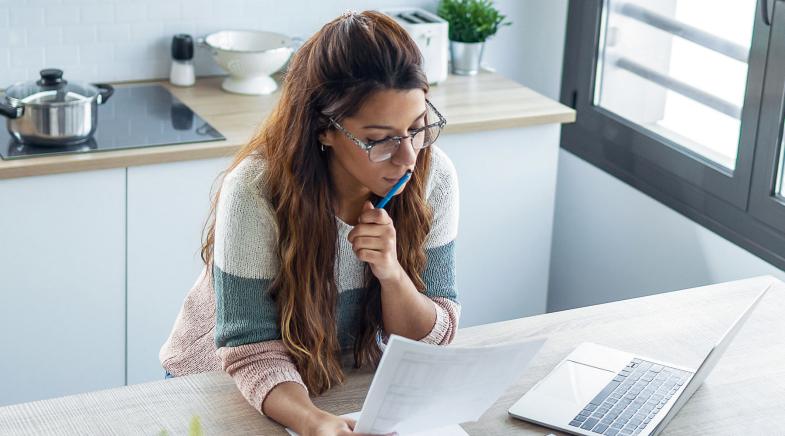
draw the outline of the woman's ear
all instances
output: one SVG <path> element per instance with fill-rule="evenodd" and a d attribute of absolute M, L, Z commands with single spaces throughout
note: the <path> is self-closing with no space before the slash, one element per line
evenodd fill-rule
<path fill-rule="evenodd" d="M 333 142 L 334 138 L 333 132 L 329 130 L 319 133 L 318 138 L 319 142 L 325 146 L 329 146 L 332 147 Z"/>

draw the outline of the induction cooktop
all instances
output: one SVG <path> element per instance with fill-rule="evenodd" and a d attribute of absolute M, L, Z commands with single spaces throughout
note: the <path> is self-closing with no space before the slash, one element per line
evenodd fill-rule
<path fill-rule="evenodd" d="M 135 85 L 116 87 L 113 96 L 104 104 L 98 106 L 97 127 L 95 132 L 88 141 L 77 145 L 61 146 L 22 144 L 12 137 L 5 126 L 0 126 L 0 157 L 5 160 L 78 153 L 85 153 L 210 141 L 225 140 L 224 136 L 161 85 Z"/>

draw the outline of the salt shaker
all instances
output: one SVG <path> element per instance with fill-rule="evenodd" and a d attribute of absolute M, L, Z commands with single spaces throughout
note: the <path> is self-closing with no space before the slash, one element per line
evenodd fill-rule
<path fill-rule="evenodd" d="M 172 63 L 170 73 L 170 81 L 173 85 L 182 86 L 192 86 L 195 82 L 195 77 L 193 64 L 194 44 L 191 36 L 187 34 L 177 34 L 173 36 L 171 49 Z"/>

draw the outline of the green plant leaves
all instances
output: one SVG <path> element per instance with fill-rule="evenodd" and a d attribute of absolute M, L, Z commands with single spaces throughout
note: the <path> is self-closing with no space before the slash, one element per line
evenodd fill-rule
<path fill-rule="evenodd" d="M 204 432 L 201 424 L 199 416 L 195 415 L 192 417 L 189 425 L 188 436 L 204 436 Z M 162 429 L 158 434 L 158 436 L 169 436 L 167 429 Z"/>
<path fill-rule="evenodd" d="M 189 436 L 205 436 L 198 416 L 193 416 L 190 423 L 189 428 Z"/>
<path fill-rule="evenodd" d="M 482 42 L 497 32 L 499 27 L 512 24 L 510 21 L 503 21 L 507 17 L 500 13 L 493 5 L 492 0 L 441 0 L 437 9 L 437 14 L 449 22 L 449 39 L 453 41 L 472 43 L 477 42 Z"/>

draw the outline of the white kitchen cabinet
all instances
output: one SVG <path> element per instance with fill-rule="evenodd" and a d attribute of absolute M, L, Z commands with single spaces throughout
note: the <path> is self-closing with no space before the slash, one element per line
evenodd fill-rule
<path fill-rule="evenodd" d="M 0 406 L 124 385 L 125 310 L 125 168 L 0 180 Z"/>
<path fill-rule="evenodd" d="M 217 177 L 231 162 L 231 158 L 218 158 L 132 167 L 128 168 L 128 332 L 128 384 L 162 379 L 164 374 L 158 359 L 159 349 L 168 336 L 186 294 L 195 281 L 203 265 L 200 255 L 202 229 L 209 212 L 212 186 Z"/>
<path fill-rule="evenodd" d="M 460 326 L 466 327 L 544 313 L 546 308 L 559 143 L 559 124 L 549 124 L 522 128 L 500 129 L 478 132 L 442 135 L 437 142 L 454 163 L 458 176 L 460 203 L 459 227 L 456 242 L 456 288 L 462 307 Z"/>

